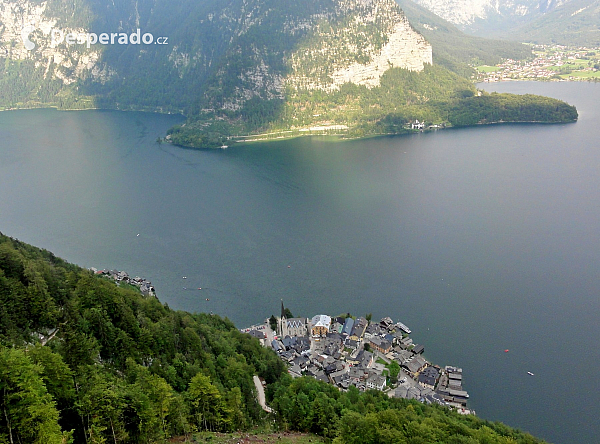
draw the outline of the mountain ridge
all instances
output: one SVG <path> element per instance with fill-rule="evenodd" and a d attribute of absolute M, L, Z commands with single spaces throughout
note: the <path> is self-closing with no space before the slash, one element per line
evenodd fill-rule
<path fill-rule="evenodd" d="M 594 47 L 600 46 L 600 2 L 596 0 L 548 0 L 544 1 L 524 0 L 513 0 L 501 3 L 491 0 L 415 0 L 416 3 L 454 24 L 464 31 L 477 36 L 508 39 L 509 40 L 543 44 L 555 44 Z"/>

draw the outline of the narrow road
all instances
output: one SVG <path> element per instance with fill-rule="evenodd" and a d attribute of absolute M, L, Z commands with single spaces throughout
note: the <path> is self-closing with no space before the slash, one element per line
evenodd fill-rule
<path fill-rule="evenodd" d="M 264 410 L 269 413 L 272 413 L 272 409 L 266 405 L 264 389 L 260 380 L 255 374 L 253 378 L 255 386 L 257 390 L 257 399 L 259 403 L 259 404 L 263 409 Z"/>

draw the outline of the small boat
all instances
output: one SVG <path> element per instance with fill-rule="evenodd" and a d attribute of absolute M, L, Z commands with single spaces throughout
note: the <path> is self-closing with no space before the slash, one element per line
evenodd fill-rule
<path fill-rule="evenodd" d="M 535 376 L 533 375 L 535 374 L 529 371 L 526 373 L 531 376 Z"/>
<path fill-rule="evenodd" d="M 509 352 L 509 349 L 505 349 L 504 352 L 507 353 Z"/>
<path fill-rule="evenodd" d="M 187 276 L 183 276 L 182 279 L 187 279 Z"/>
<path fill-rule="evenodd" d="M 200 288 L 199 286 L 198 290 L 202 290 L 201 286 Z"/>
<path fill-rule="evenodd" d="M 209 301 L 209 298 L 206 298 L 206 301 Z"/>
<path fill-rule="evenodd" d="M 223 149 L 227 149 L 229 147 L 227 145 L 223 145 L 219 148 Z"/>

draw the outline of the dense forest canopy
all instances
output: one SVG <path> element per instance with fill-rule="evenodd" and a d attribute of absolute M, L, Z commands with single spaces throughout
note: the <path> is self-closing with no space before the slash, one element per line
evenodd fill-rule
<path fill-rule="evenodd" d="M 231 322 L 216 315 L 174 311 L 153 296 L 146 296 L 57 258 L 52 254 L 0 234 L 0 406 L 0 442 L 45 444 L 76 443 L 160 443 L 173 436 L 191 436 L 199 430 L 228 431 L 253 429 L 310 431 L 336 443 L 537 443 L 543 442 L 505 425 L 458 414 L 443 407 L 429 406 L 413 401 L 388 398 L 387 394 L 374 391 L 360 392 L 354 387 L 344 393 L 332 386 L 308 377 L 292 380 L 283 362 L 272 350 L 261 347 L 257 339 L 239 332 Z M 267 414 L 257 405 L 253 375 L 263 377 L 267 384 L 267 398 L 276 413 Z"/>

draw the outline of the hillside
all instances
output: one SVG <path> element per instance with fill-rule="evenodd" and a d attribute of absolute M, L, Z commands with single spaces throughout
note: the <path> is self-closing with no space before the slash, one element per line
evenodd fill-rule
<path fill-rule="evenodd" d="M 393 398 L 375 390 L 361 393 L 354 387 L 345 392 L 309 377 L 290 379 L 282 361 L 272 350 L 261 347 L 257 339 L 237 331 L 231 322 L 216 315 L 174 311 L 153 296 L 146 296 L 61 260 L 48 251 L 38 249 L 0 234 L 0 399 L 3 411 L 0 417 L 0 441 L 39 444 L 86 443 L 160 443 L 174 436 L 186 436 L 191 442 L 195 433 L 205 431 L 228 432 L 250 430 L 311 432 L 339 444 L 366 443 L 541 443 L 532 436 L 501 424 L 459 414 L 442 407 Z M 267 415 L 256 403 L 252 378 L 257 373 L 267 382 L 267 399 L 277 414 Z"/>
<path fill-rule="evenodd" d="M 411 0 L 396 0 L 408 18 L 412 26 L 432 44 L 433 50 L 433 60 L 435 64 L 439 64 L 459 74 L 468 77 L 473 73 L 471 66 L 483 65 L 496 65 L 504 59 L 524 60 L 532 57 L 531 49 L 523 44 L 507 41 L 489 39 L 473 36 L 460 31 L 456 26 Z"/>

